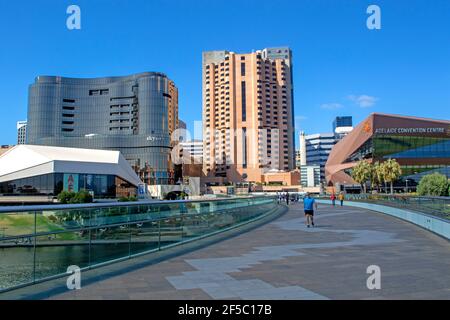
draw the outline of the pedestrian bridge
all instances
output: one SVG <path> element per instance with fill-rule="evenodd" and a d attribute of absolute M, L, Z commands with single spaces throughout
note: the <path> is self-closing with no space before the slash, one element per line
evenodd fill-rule
<path fill-rule="evenodd" d="M 3 298 L 98 299 L 450 299 L 450 248 L 448 240 L 418 226 L 385 214 L 354 206 L 334 207 L 329 204 L 320 204 L 315 217 L 316 228 L 305 228 L 302 204 L 292 203 L 288 209 L 272 200 L 256 198 L 241 205 L 235 203 L 222 211 L 246 214 L 234 229 L 226 219 L 220 223 L 224 229 L 213 234 L 204 232 L 208 237 L 197 238 L 180 246 L 173 246 L 173 241 L 183 237 L 172 228 L 166 228 L 164 232 L 146 235 L 147 245 L 155 235 L 166 239 L 159 239 L 159 245 L 170 245 L 166 249 L 89 270 L 82 271 L 82 290 L 69 291 L 65 285 L 66 279 L 56 279 L 3 293 Z M 93 238 L 91 229 L 90 239 L 101 239 L 104 243 L 90 246 L 90 261 L 96 258 L 96 245 L 110 246 L 111 239 L 97 235 Z M 370 285 L 373 265 L 380 270 L 380 289 L 374 289 Z M 178 226 L 188 223 L 195 231 L 195 226 L 205 224 L 202 217 L 187 221 L 185 216 Z M 122 239 L 128 247 L 141 245 Z M 80 239 L 72 239 L 76 244 L 72 248 L 79 248 Z M 209 221 L 211 228 L 219 217 Z M 116 238 L 114 246 L 121 247 Z M 192 208 L 186 208 L 185 212 L 192 212 Z M 159 225 L 159 230 L 164 230 L 164 226 Z"/>

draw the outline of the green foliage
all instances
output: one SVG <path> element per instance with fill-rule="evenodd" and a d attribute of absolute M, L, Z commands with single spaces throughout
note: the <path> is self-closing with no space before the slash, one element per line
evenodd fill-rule
<path fill-rule="evenodd" d="M 400 178 L 402 174 L 401 167 L 395 159 L 389 159 L 384 162 L 380 163 L 378 161 L 372 164 L 366 160 L 359 161 L 355 167 L 353 167 L 351 177 L 364 188 L 364 193 L 366 193 L 366 182 L 370 181 L 373 189 L 374 186 L 378 186 L 382 183 L 390 183 L 391 189 L 391 193 L 393 193 L 393 182 Z"/>
<path fill-rule="evenodd" d="M 282 186 L 283 184 L 282 182 L 276 181 L 275 181 L 268 182 L 268 185 L 271 186 Z"/>
<path fill-rule="evenodd" d="M 383 172 L 384 180 L 387 182 L 393 182 L 399 178 L 401 176 L 402 172 L 401 168 L 397 161 L 394 159 L 388 159 L 388 160 L 382 163 L 381 165 Z"/>
<path fill-rule="evenodd" d="M 89 192 L 85 190 L 80 190 L 82 191 L 76 192 L 62 191 L 57 197 L 59 202 L 62 204 L 72 204 L 89 203 L 93 202 L 93 200 L 92 196 Z"/>
<path fill-rule="evenodd" d="M 93 202 L 93 198 L 91 194 L 87 191 L 86 190 L 82 190 L 78 192 L 77 192 L 74 198 L 74 203 L 91 203 Z"/>
<path fill-rule="evenodd" d="M 395 159 L 388 159 L 380 165 L 380 170 L 382 171 L 382 175 L 385 183 L 390 183 L 391 194 L 395 193 L 394 192 L 393 187 L 394 180 L 395 181 L 401 177 L 402 173 L 401 167 L 399 164 Z"/>
<path fill-rule="evenodd" d="M 73 198 L 75 194 L 74 192 L 64 191 L 62 191 L 57 197 L 58 201 L 62 204 L 66 204 L 70 203 L 70 202 Z"/>
<path fill-rule="evenodd" d="M 377 160 L 373 165 L 372 167 L 371 178 L 372 185 L 379 186 L 384 180 L 383 172 L 382 169 L 381 165 Z"/>
<path fill-rule="evenodd" d="M 188 194 L 184 192 L 181 192 L 179 198 L 182 200 L 186 199 L 188 196 Z"/>
<path fill-rule="evenodd" d="M 421 179 L 417 188 L 418 194 L 424 196 L 447 196 L 450 192 L 450 184 L 445 175 L 435 172 L 437 173 L 430 174 L 425 176 Z"/>
<path fill-rule="evenodd" d="M 366 185 L 365 185 L 368 180 L 371 180 L 372 168 L 371 164 L 367 161 L 365 160 L 361 160 L 363 161 L 359 161 L 357 165 L 353 168 L 352 173 L 352 178 L 363 187 L 364 191 L 365 193 L 366 191 Z"/>
<path fill-rule="evenodd" d="M 137 196 L 129 196 L 127 197 L 123 196 L 118 199 L 118 202 L 135 202 L 139 200 L 135 197 Z"/>

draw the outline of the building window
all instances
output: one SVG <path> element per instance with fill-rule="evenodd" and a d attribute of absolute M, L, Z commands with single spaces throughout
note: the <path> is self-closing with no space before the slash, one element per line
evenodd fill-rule
<path fill-rule="evenodd" d="M 242 107 L 242 121 L 246 121 L 246 85 L 245 81 L 242 81 L 241 84 L 241 89 Z"/>
<path fill-rule="evenodd" d="M 242 143 L 243 149 L 242 147 L 243 153 L 243 168 L 247 168 L 247 146 L 246 131 L 246 127 L 242 128 Z"/>
<path fill-rule="evenodd" d="M 96 89 L 94 90 L 89 90 L 89 96 L 104 95 L 110 94 L 109 93 L 109 89 Z"/>
<path fill-rule="evenodd" d="M 243 63 L 245 62 L 241 63 L 241 76 L 245 76 L 245 63 Z"/>

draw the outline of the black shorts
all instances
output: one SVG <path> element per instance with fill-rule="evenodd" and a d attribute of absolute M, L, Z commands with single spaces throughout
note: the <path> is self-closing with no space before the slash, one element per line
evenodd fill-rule
<path fill-rule="evenodd" d="M 313 217 L 314 213 L 314 210 L 304 210 L 305 214 L 306 215 L 312 215 Z"/>

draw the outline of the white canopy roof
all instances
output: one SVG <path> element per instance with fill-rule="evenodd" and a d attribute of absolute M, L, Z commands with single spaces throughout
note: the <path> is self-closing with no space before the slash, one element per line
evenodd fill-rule
<path fill-rule="evenodd" d="M 18 145 L 8 151 L 0 156 L 0 182 L 8 181 L 46 174 L 55 173 L 69 173 L 92 174 L 115 175 L 123 179 L 136 186 L 141 183 L 139 178 L 126 160 L 119 151 L 111 151 L 91 149 L 70 148 L 32 145 Z"/>

